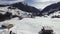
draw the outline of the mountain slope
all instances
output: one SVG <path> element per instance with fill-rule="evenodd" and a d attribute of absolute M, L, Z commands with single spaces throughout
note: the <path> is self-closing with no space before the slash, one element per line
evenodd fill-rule
<path fill-rule="evenodd" d="M 48 6 L 41 11 L 42 14 L 45 15 L 49 15 L 55 12 L 60 11 L 60 2 L 56 3 L 55 3 Z"/>
<path fill-rule="evenodd" d="M 25 5 L 21 2 L 17 2 L 19 3 L 12 4 L 9 6 L 15 7 L 23 11 L 25 11 L 31 13 L 35 15 L 39 15 L 40 14 L 40 10 L 37 9 L 37 8 L 27 5 L 28 4 Z"/>
<path fill-rule="evenodd" d="M 26 5 L 21 2 L 16 2 L 18 3 L 15 3 L 7 5 L 0 5 L 0 7 L 3 7 L 8 6 L 17 8 L 25 12 L 27 12 L 32 13 L 32 14 L 37 16 L 38 15 L 40 14 L 40 10 L 34 7 L 30 6 L 26 4 Z"/>
<path fill-rule="evenodd" d="M 21 20 L 22 18 L 32 18 L 33 16 L 39 16 L 40 15 L 40 10 L 37 9 L 37 8 L 27 5 L 27 4 L 25 5 L 25 4 L 23 4 L 22 2 L 18 2 L 18 3 L 10 4 L 10 5 L 0 5 L 0 13 L 1 15 L 0 16 L 1 16 L 1 19 L 3 19 L 3 20 L 0 20 L 0 21 L 3 21 L 10 18 L 19 17 Z M 10 14 L 11 13 L 12 14 L 7 17 L 8 14 Z M 5 14 L 7 14 L 7 15 L 5 15 Z M 6 16 L 7 18 L 5 18 Z M 7 14 L 8 11 L 8 14 Z M 6 13 L 4 14 L 4 13 Z M 2 18 L 3 17 L 3 18 Z"/>

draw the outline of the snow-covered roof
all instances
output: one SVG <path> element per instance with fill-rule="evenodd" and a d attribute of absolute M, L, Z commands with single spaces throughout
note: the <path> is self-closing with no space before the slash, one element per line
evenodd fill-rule
<path fill-rule="evenodd" d="M 13 24 L 7 23 L 3 23 L 2 25 L 7 27 L 8 28 L 12 28 L 13 26 Z"/>

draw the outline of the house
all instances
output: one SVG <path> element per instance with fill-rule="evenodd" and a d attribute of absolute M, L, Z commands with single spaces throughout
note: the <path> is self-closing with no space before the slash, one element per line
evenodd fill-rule
<path fill-rule="evenodd" d="M 43 26 L 43 28 L 41 30 L 42 34 L 53 34 L 53 29 L 51 27 L 47 26 Z"/>
<path fill-rule="evenodd" d="M 16 33 L 12 32 L 13 31 L 9 29 L 12 28 L 14 25 L 13 24 L 5 23 L 1 25 L 3 26 L 0 27 L 0 34 L 14 34 Z"/>

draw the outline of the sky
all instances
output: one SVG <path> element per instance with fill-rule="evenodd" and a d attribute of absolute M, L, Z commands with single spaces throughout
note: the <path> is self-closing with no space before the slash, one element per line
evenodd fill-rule
<path fill-rule="evenodd" d="M 26 2 L 28 5 L 33 6 L 39 9 L 41 8 L 42 9 L 49 5 L 53 3 L 59 2 L 60 0 L 0 0 L 0 4 L 10 4 L 18 2 Z"/>

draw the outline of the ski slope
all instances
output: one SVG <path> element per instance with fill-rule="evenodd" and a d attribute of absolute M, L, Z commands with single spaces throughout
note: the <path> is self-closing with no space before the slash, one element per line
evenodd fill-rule
<path fill-rule="evenodd" d="M 44 26 L 49 26 L 53 29 L 55 34 L 60 34 L 60 26 L 59 28 L 60 24 L 60 19 L 54 18 L 56 19 L 48 18 L 41 17 L 29 18 L 25 18 L 21 20 L 20 21 L 17 17 L 10 20 L 7 20 L 0 23 L 0 24 L 5 23 L 10 23 L 14 24 L 14 27 L 10 29 L 17 34 L 38 34 L 40 31 L 43 25 Z"/>

